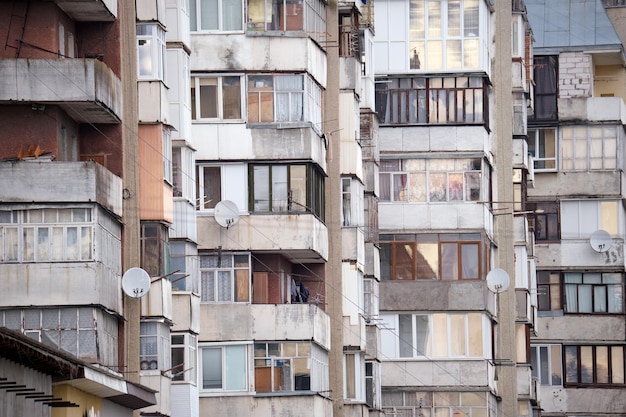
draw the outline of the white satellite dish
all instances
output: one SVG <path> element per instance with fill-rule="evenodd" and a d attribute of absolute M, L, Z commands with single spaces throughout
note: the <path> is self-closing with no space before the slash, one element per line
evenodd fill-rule
<path fill-rule="evenodd" d="M 486 279 L 489 290 L 495 293 L 499 293 L 507 290 L 510 283 L 510 279 L 508 274 L 505 270 L 498 268 L 491 270 L 487 275 Z"/>
<path fill-rule="evenodd" d="M 607 231 L 601 229 L 594 232 L 590 235 L 589 242 L 593 250 L 597 252 L 606 252 L 612 247 L 613 243 L 612 237 L 610 235 Z"/>
<path fill-rule="evenodd" d="M 125 272 L 122 278 L 122 288 L 125 294 L 134 298 L 139 298 L 145 295 L 149 290 L 151 281 L 148 273 L 144 270 L 142 268 L 134 267 Z"/>
<path fill-rule="evenodd" d="M 222 200 L 216 204 L 214 211 L 214 216 L 216 221 L 219 225 L 228 229 L 230 227 L 234 225 L 238 222 L 239 218 L 239 210 L 236 204 L 229 200 Z"/>

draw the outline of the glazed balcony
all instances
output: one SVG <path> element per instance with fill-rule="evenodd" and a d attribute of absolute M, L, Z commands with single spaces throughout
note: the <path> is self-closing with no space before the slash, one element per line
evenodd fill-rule
<path fill-rule="evenodd" d="M 0 104 L 29 103 L 40 105 L 55 105 L 60 107 L 71 117 L 79 123 L 96 123 L 115 124 L 120 123 L 122 106 L 121 81 L 104 63 L 96 59 L 0 59 Z"/>
<path fill-rule="evenodd" d="M 205 410 L 211 410 L 211 415 L 249 415 L 251 409 L 260 415 L 268 416 L 273 415 L 289 416 L 310 417 L 330 417 L 333 415 L 332 410 L 332 401 L 328 398 L 318 395 L 312 395 L 309 391 L 304 395 L 300 395 L 260 396 L 256 397 L 246 396 L 228 396 L 200 397 L 200 409 Z"/>

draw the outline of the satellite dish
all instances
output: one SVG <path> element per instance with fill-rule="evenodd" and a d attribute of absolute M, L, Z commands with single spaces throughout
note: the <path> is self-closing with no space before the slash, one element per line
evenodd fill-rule
<path fill-rule="evenodd" d="M 125 294 L 134 298 L 139 298 L 145 295 L 149 291 L 151 279 L 148 273 L 144 270 L 142 268 L 134 267 L 125 272 L 122 278 L 122 288 Z"/>
<path fill-rule="evenodd" d="M 612 247 L 613 243 L 612 237 L 610 235 L 607 231 L 601 229 L 594 232 L 590 235 L 589 242 L 593 250 L 597 252 L 606 252 Z"/>
<path fill-rule="evenodd" d="M 239 210 L 236 204 L 229 200 L 222 200 L 216 204 L 214 211 L 214 216 L 216 221 L 219 225 L 228 229 L 230 227 L 234 225 L 238 222 L 239 218 Z"/>
<path fill-rule="evenodd" d="M 489 290 L 495 293 L 499 293 L 507 290 L 510 283 L 510 279 L 508 273 L 502 269 L 497 268 L 491 270 L 487 275 L 486 279 Z"/>

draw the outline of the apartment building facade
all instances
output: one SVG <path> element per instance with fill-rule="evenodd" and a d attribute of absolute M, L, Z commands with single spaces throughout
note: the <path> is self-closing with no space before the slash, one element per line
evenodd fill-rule
<path fill-rule="evenodd" d="M 533 188 L 527 191 L 532 210 L 540 209 L 543 213 L 534 215 L 535 254 L 538 286 L 538 319 L 531 352 L 534 375 L 541 385 L 541 406 L 543 415 L 621 415 L 626 408 L 624 401 L 624 312 L 623 308 L 624 262 L 623 253 L 624 231 L 623 179 L 625 106 L 624 3 L 617 1 L 563 1 L 547 2 L 532 0 L 526 2 L 535 38 L 535 71 L 534 113 L 529 115 L 529 151 L 533 154 L 535 175 Z"/>
<path fill-rule="evenodd" d="M 3 412 L 44 416 L 77 413 L 88 415 L 132 415 L 134 411 L 156 403 L 155 392 L 139 384 L 139 301 L 121 294 L 122 271 L 140 263 L 139 251 L 138 166 L 136 81 L 135 8 L 113 2 L 33 2 L 0 2 L 4 46 L 1 55 L 0 117 L 6 126 L 1 135 L 0 234 L 0 275 L 4 289 L 0 300 L 1 326 L 11 329 L 3 333 L 3 344 L 9 347 L 3 354 L 2 395 Z"/>
<path fill-rule="evenodd" d="M 430 0 L 382 1 L 375 1 L 376 31 L 374 50 L 376 82 L 376 111 L 379 117 L 379 148 L 380 154 L 379 211 L 382 408 L 386 415 L 416 416 L 491 415 L 533 415 L 537 410 L 528 359 L 529 334 L 534 325 L 532 242 L 525 215 L 525 184 L 531 173 L 525 139 L 527 100 L 532 84 L 530 74 L 530 31 L 523 2 L 496 2 L 477 0 Z M 509 287 L 491 287 L 494 269 L 497 282 L 502 276 L 510 280 Z M 515 108 L 517 128 L 512 127 Z"/>

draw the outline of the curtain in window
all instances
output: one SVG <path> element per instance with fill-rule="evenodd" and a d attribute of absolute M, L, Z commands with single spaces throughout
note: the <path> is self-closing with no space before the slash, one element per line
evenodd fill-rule
<path fill-rule="evenodd" d="M 218 301 L 233 301 L 232 271 L 218 271 L 217 274 L 218 297 Z"/>
<path fill-rule="evenodd" d="M 414 357 L 413 338 L 413 331 L 412 320 L 413 316 L 406 314 L 402 314 L 398 316 L 399 324 L 399 353 L 400 357 Z"/>
<path fill-rule="evenodd" d="M 299 121 L 303 120 L 303 93 L 304 89 L 303 82 L 303 76 L 299 75 L 293 75 L 289 76 L 275 76 L 276 100 L 276 121 Z"/>
<path fill-rule="evenodd" d="M 564 279 L 565 288 L 565 292 L 566 312 L 579 312 L 578 306 L 577 287 L 576 283 L 577 284 L 582 283 L 582 274 L 578 273 L 566 273 Z"/>
<path fill-rule="evenodd" d="M 214 271 L 202 271 L 201 274 L 201 301 L 215 301 L 215 290 Z"/>

